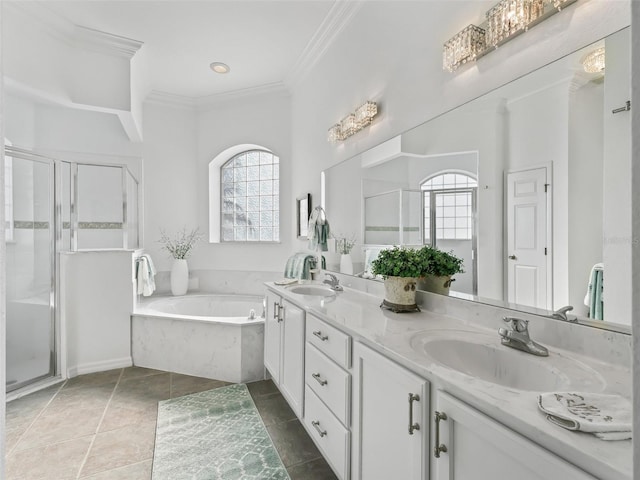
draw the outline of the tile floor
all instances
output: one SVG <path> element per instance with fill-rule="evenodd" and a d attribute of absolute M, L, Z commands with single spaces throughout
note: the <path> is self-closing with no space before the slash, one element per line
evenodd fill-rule
<path fill-rule="evenodd" d="M 135 367 L 131 367 L 75 377 L 63 383 L 23 397 L 7 404 L 6 423 L 7 480 L 52 480 L 81 479 L 106 480 L 150 480 L 151 474 L 158 401 L 228 385 L 225 382 Z M 336 478 L 289 406 L 273 383 L 268 380 L 248 384 L 249 390 L 277 449 L 292 480 L 327 480 Z"/>

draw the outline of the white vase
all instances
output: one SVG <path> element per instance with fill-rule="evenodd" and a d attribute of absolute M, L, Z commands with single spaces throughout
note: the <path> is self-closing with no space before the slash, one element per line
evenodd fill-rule
<path fill-rule="evenodd" d="M 171 271 L 171 291 L 173 295 L 184 295 L 187 293 L 189 280 L 189 273 L 187 261 L 186 259 L 174 259 Z"/>
<path fill-rule="evenodd" d="M 350 254 L 341 254 L 340 261 L 340 273 L 346 274 L 353 275 L 353 262 Z"/>

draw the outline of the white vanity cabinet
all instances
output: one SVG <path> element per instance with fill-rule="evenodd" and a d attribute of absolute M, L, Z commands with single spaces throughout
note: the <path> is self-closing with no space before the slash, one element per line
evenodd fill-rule
<path fill-rule="evenodd" d="M 387 480 L 392 479 L 415 480 L 424 480 L 428 478 L 429 458 L 429 382 L 366 346 L 355 341 L 353 360 L 353 420 L 352 424 L 353 440 L 352 449 L 353 455 L 352 468 L 353 478 L 359 480 Z"/>
<path fill-rule="evenodd" d="M 304 361 L 305 311 L 301 308 L 288 301 L 283 299 L 272 291 L 268 291 L 266 296 L 267 300 L 264 341 L 265 358 L 264 362 L 274 381 L 289 404 L 298 417 L 302 419 L 303 411 L 304 387 Z"/>
<path fill-rule="evenodd" d="M 311 437 L 322 452 L 338 477 L 343 480 L 350 479 L 351 434 L 350 430 L 351 396 L 351 375 L 349 370 L 351 363 L 351 337 L 313 315 L 308 315 L 306 329 L 305 362 L 305 409 L 304 424 Z"/>
<path fill-rule="evenodd" d="M 435 408 L 432 416 L 433 430 L 431 454 L 432 458 L 432 480 L 489 480 L 515 478 L 519 480 L 547 480 L 551 479 L 574 480 L 594 480 L 595 478 L 543 448 L 448 394 L 437 390 L 434 396 Z"/>

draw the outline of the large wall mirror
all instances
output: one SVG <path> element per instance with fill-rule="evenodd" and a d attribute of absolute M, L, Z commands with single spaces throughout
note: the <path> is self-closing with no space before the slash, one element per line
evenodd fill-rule
<path fill-rule="evenodd" d="M 631 140 L 630 115 L 625 106 L 630 97 L 630 33 L 628 27 L 410 130 L 323 172 L 326 213 L 331 220 L 332 230 L 357 239 L 353 253 L 354 273 L 367 276 L 366 265 L 379 249 L 395 245 L 418 246 L 429 243 L 464 258 L 465 274 L 457 275 L 451 295 L 544 315 L 571 304 L 579 322 L 629 333 L 631 321 L 631 249 L 635 242 L 631 236 Z M 327 269 L 339 271 L 339 254 L 328 254 Z M 604 50 L 604 67 L 593 67 L 585 58 L 599 56 Z"/>

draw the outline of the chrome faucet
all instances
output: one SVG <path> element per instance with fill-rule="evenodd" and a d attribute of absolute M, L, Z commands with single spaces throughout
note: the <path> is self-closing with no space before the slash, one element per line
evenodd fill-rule
<path fill-rule="evenodd" d="M 570 306 L 565 306 L 553 312 L 550 316 L 552 318 L 561 320 L 569 322 L 577 322 L 577 316 L 568 316 L 566 312 L 573 310 L 573 306 L 569 305 Z"/>
<path fill-rule="evenodd" d="M 498 331 L 501 338 L 501 343 L 506 346 L 520 350 L 538 356 L 548 356 L 549 353 L 547 348 L 531 340 L 528 330 L 528 320 L 524 320 L 512 317 L 504 317 L 503 320 L 510 328 L 501 327 Z"/>
<path fill-rule="evenodd" d="M 329 285 L 332 290 L 337 291 L 343 291 L 343 286 L 339 285 L 339 281 L 337 277 L 334 275 L 330 273 L 325 273 L 325 276 L 330 278 L 327 278 L 322 282 Z"/>

